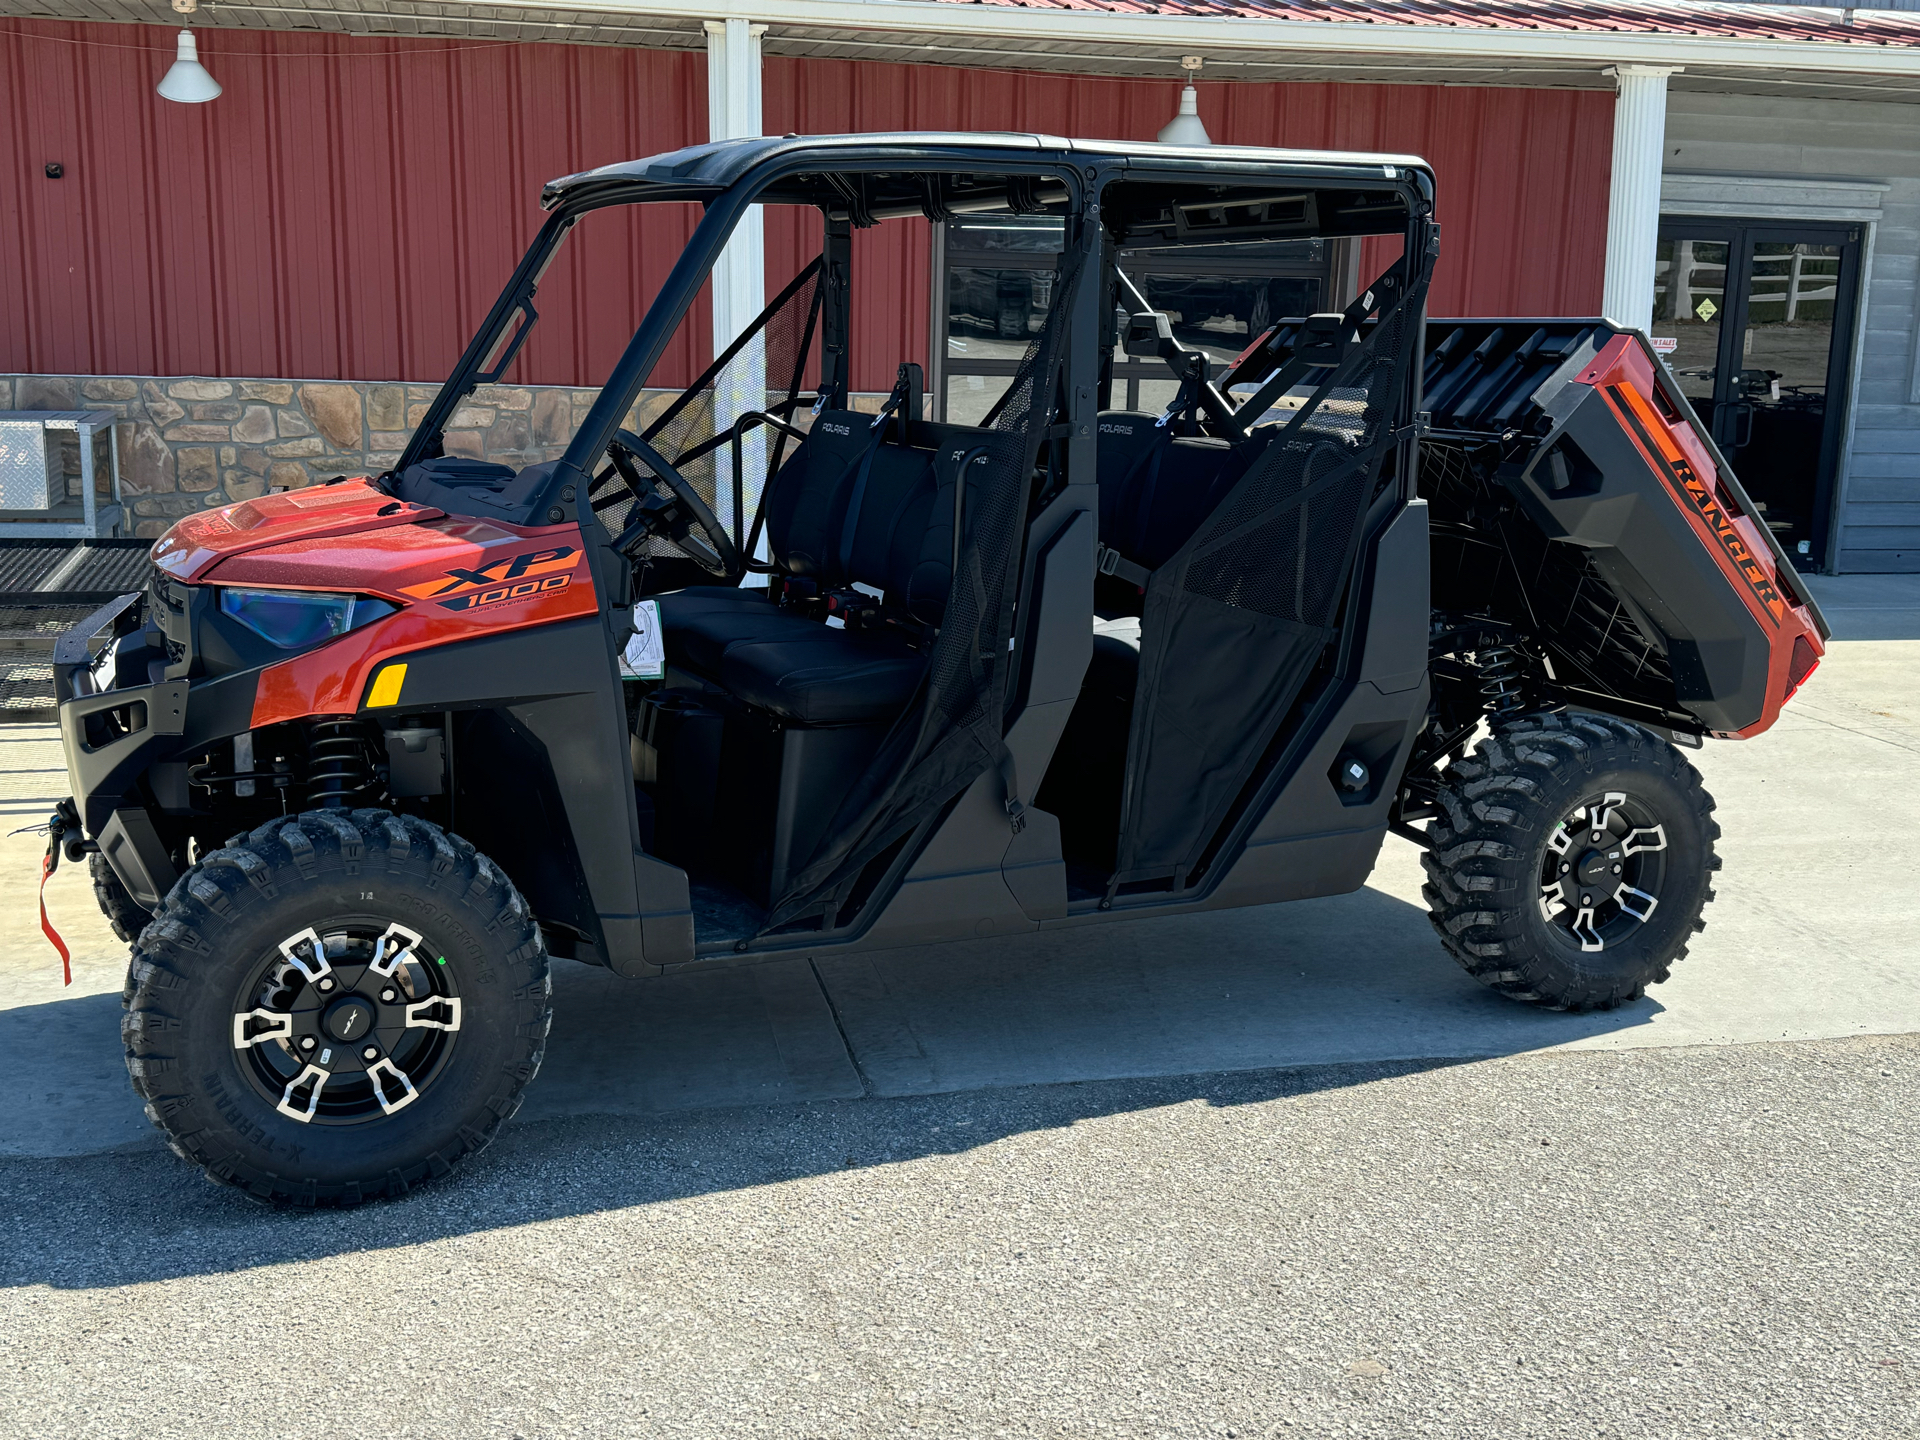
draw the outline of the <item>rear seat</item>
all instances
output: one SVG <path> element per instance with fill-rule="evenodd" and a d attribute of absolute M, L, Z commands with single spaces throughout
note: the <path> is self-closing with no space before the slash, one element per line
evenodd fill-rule
<path fill-rule="evenodd" d="M 1157 425 L 1159 417 L 1144 412 L 1112 411 L 1099 415 L 1097 469 L 1100 495 L 1099 540 L 1123 558 L 1153 571 L 1166 563 L 1191 537 L 1264 448 L 1271 430 L 1238 445 L 1208 437 L 1175 437 Z M 1140 589 L 1113 576 L 1102 576 L 1097 589 L 1096 609 L 1106 616 L 1140 615 Z"/>
<path fill-rule="evenodd" d="M 935 464 L 938 447 L 988 433 L 953 426 L 915 425 L 912 446 L 888 440 L 875 453 L 849 534 L 860 456 L 872 437 L 873 415 L 831 409 L 816 417 L 807 439 L 782 467 L 769 497 L 766 520 L 769 551 L 787 574 L 829 591 L 859 584 L 879 590 L 891 611 L 930 626 L 939 623 L 949 583 L 951 544 L 951 491 L 943 502 Z M 780 608 L 757 589 L 700 586 L 659 598 L 668 664 L 723 688 L 748 704 L 807 725 L 851 724 L 888 718 L 909 702 L 925 670 L 926 658 L 903 634 L 885 630 L 845 631 Z"/>

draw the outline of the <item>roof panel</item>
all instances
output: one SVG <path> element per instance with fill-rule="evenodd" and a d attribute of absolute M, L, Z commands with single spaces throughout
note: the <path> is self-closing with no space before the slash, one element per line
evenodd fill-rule
<path fill-rule="evenodd" d="M 744 138 L 697 145 L 556 178 L 543 188 L 542 205 L 550 210 L 566 193 L 613 181 L 719 190 L 735 182 L 763 161 L 795 152 L 852 160 L 897 164 L 909 170 L 925 162 L 939 168 L 1003 152 L 1009 157 L 1093 155 L 1123 156 L 1145 168 L 1202 164 L 1214 170 L 1233 165 L 1341 174 L 1379 171 L 1390 180 L 1398 170 L 1432 171 L 1422 158 L 1404 155 L 1217 145 L 1202 148 L 1096 139 L 1084 140 L 1016 132 L 897 131 L 885 133 Z"/>

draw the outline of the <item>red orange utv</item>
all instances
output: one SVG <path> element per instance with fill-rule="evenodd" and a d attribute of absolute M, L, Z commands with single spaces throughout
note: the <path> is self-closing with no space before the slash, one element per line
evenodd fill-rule
<path fill-rule="evenodd" d="M 548 220 L 391 472 L 243 502 L 184 520 L 154 546 L 152 580 L 67 635 L 55 660 L 72 800 L 56 819 L 55 856 L 90 857 L 103 907 L 134 946 L 123 1029 L 133 1085 L 178 1154 L 261 1197 L 314 1205 L 401 1191 L 484 1146 L 537 1071 L 548 1031 L 551 954 L 641 977 L 769 957 L 1020 933 L 1345 892 L 1362 885 L 1390 829 L 1423 847 L 1440 941 L 1473 976 L 1514 998 L 1569 1010 L 1614 1007 L 1664 978 L 1698 927 L 1717 861 L 1711 802 L 1677 747 L 1764 731 L 1822 654 L 1826 625 L 1646 338 L 1596 319 L 1428 321 L 1423 308 L 1439 244 L 1431 170 L 1412 157 L 1080 142 L 1032 136 L 898 134 L 733 141 L 602 168 L 546 187 Z M 503 376 L 536 320 L 536 285 L 571 230 L 604 207 L 692 202 L 703 217 L 561 459 L 518 470 L 446 453 L 443 432 L 464 396 Z M 1009 346 L 997 296 L 982 328 L 1007 351 L 992 408 L 934 421 L 909 358 L 880 408 L 856 408 L 849 351 L 856 229 L 905 215 L 1016 220 L 1052 248 L 1020 255 L 1032 319 Z M 798 210 L 820 245 L 742 336 L 644 426 L 628 418 L 748 206 Z M 1267 310 L 1226 349 L 1200 282 L 1182 305 L 1149 303 L 1155 263 L 1357 242 L 1390 236 L 1401 256 L 1335 310 L 1283 315 L 1284 284 L 1260 289 Z M 1151 367 L 1166 407 L 1126 409 Z"/>

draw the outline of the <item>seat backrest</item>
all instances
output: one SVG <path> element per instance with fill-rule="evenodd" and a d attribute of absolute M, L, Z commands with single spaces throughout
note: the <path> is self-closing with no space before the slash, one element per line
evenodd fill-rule
<path fill-rule="evenodd" d="M 944 447 L 994 433 L 968 427 L 915 423 L 906 445 L 894 438 L 898 428 L 889 420 L 889 437 L 874 448 L 864 487 L 858 485 L 862 458 L 873 441 L 873 415 L 828 409 L 815 418 L 807 438 L 775 477 L 768 499 L 766 522 L 770 555 L 785 572 L 831 590 L 858 582 L 882 591 L 887 601 L 930 623 L 939 623 L 951 577 L 951 495 L 936 462 Z M 858 507 L 851 536 L 846 524 L 858 490 Z"/>
<path fill-rule="evenodd" d="M 1271 427 L 1239 445 L 1208 437 L 1176 437 L 1157 424 L 1158 416 L 1141 412 L 1111 411 L 1098 416 L 1097 475 L 1100 496 L 1099 539 L 1127 559 L 1152 569 L 1164 564 L 1186 543 L 1264 447 L 1273 432 Z"/>

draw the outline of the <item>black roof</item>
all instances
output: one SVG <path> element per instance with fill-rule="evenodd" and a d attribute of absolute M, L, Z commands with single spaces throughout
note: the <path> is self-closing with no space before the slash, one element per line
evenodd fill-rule
<path fill-rule="evenodd" d="M 613 164 L 552 180 L 543 190 L 542 206 L 549 209 L 588 190 L 658 187 L 688 193 L 723 191 L 765 160 L 816 154 L 824 168 L 845 165 L 946 169 L 973 163 L 1017 162 L 1071 164 L 1076 156 L 1122 159 L 1130 171 L 1211 171 L 1228 178 L 1347 182 L 1413 179 L 1412 171 L 1432 186 L 1432 169 L 1423 158 L 1405 155 L 1232 146 L 1186 147 L 1147 142 L 1074 139 L 1036 134 L 925 131 L 751 138 L 720 141 Z"/>

